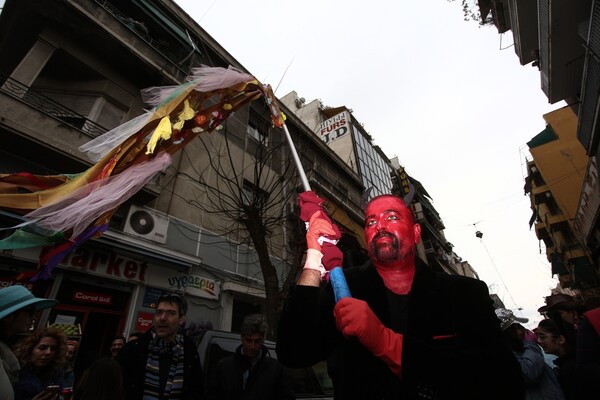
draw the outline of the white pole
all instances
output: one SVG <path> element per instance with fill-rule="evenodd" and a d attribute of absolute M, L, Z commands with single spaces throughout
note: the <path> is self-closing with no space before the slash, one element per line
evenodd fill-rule
<path fill-rule="evenodd" d="M 304 191 L 310 191 L 311 189 L 306 175 L 295 147 L 288 129 L 284 122 L 283 126 L 290 149 L 298 171 L 303 185 Z"/>

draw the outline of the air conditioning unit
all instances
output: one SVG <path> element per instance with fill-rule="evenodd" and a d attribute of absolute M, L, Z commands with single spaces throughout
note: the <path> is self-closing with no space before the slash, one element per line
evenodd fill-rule
<path fill-rule="evenodd" d="M 123 232 L 159 243 L 165 244 L 167 240 L 167 233 L 169 222 L 169 218 L 151 209 L 138 207 L 131 204 Z"/>

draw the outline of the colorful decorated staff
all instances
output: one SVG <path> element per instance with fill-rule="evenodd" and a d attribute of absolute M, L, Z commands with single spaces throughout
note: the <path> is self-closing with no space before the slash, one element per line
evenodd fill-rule
<path fill-rule="evenodd" d="M 0 249 L 46 246 L 41 256 L 37 272 L 30 274 L 34 279 L 49 277 L 53 268 L 78 245 L 93 237 L 97 237 L 107 229 L 109 221 L 117 207 L 139 190 L 159 172 L 171 163 L 171 155 L 189 143 L 200 133 L 211 132 L 235 111 L 252 100 L 262 97 L 266 99 L 275 127 L 284 126 L 284 117 L 279 110 L 270 86 L 261 84 L 252 76 L 233 68 L 203 67 L 194 69 L 183 85 L 149 88 L 142 91 L 143 100 L 154 108 L 147 112 L 87 143 L 79 148 L 96 164 L 86 171 L 76 176 L 59 175 L 43 176 L 24 173 L 0 175 L 0 212 L 22 220 L 21 224 L 8 229 L 14 229 L 14 233 L 0 241 Z"/>
<path fill-rule="evenodd" d="M 283 124 L 284 131 L 305 191 L 297 197 L 300 209 L 300 218 L 305 222 L 307 231 L 307 254 L 304 268 L 318 270 L 321 274 L 322 279 L 330 279 L 332 284 L 336 301 L 342 298 L 351 296 L 350 292 L 341 267 L 344 255 L 336 245 L 341 235 L 337 226 L 333 224 L 324 207 L 324 202 L 311 189 L 287 127 Z"/>

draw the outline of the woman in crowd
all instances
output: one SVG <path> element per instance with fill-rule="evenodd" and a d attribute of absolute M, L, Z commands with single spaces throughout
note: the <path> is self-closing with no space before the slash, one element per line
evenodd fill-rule
<path fill-rule="evenodd" d="M 48 327 L 32 334 L 16 345 L 15 353 L 21 364 L 21 368 L 18 380 L 14 387 L 15 400 L 53 400 L 65 385 L 63 368 L 67 350 L 66 337 L 63 332 L 55 328 Z"/>
<path fill-rule="evenodd" d="M 554 361 L 556 372 L 566 400 L 576 399 L 576 384 L 575 331 L 573 326 L 560 319 L 545 319 L 539 322 L 538 326 L 535 330 L 539 344 L 547 354 L 552 354 L 558 356 Z"/>
<path fill-rule="evenodd" d="M 0 399 L 5 400 L 13 400 L 14 396 L 13 385 L 17 382 L 19 373 L 20 366 L 17 358 L 12 351 L 11 346 L 16 338 L 20 335 L 28 331 L 32 324 L 35 315 L 37 311 L 51 307 L 55 305 L 58 301 L 36 297 L 28 290 L 24 286 L 16 285 L 0 289 Z"/>

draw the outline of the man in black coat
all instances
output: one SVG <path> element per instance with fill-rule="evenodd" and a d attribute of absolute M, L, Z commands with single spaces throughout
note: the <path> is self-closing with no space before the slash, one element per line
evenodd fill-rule
<path fill-rule="evenodd" d="M 268 326 L 262 315 L 258 314 L 252 314 L 245 317 L 241 326 L 241 338 L 242 344 L 237 348 L 235 353 L 219 361 L 211 374 L 207 387 L 207 400 L 295 400 L 292 383 L 286 371 L 278 361 L 270 356 L 268 349 L 264 346 L 264 342 Z"/>
<path fill-rule="evenodd" d="M 336 304 L 331 284 L 321 284 L 322 273 L 320 237 L 331 237 L 336 233 L 330 223 L 317 212 L 311 217 L 307 238 L 308 248 L 306 265 L 283 310 L 278 330 L 277 350 L 279 361 L 290 367 L 302 367 L 327 359 L 336 399 L 524 399 L 523 382 L 518 365 L 503 335 L 485 283 L 471 278 L 436 273 L 416 260 L 415 248 L 420 239 L 420 226 L 415 223 L 411 212 L 400 198 L 390 195 L 374 197 L 365 210 L 365 235 L 370 261 L 363 266 L 346 269 L 345 274 L 352 297 L 341 298 Z"/>
<path fill-rule="evenodd" d="M 193 341 L 183 335 L 181 327 L 185 321 L 185 317 L 187 310 L 187 301 L 181 296 L 177 294 L 164 294 L 158 300 L 155 312 L 153 327 L 137 340 L 128 342 L 119 352 L 116 359 L 122 367 L 124 392 L 125 400 L 157 399 L 164 400 L 170 399 L 193 400 L 203 399 L 202 371 L 199 357 L 196 346 Z"/>

